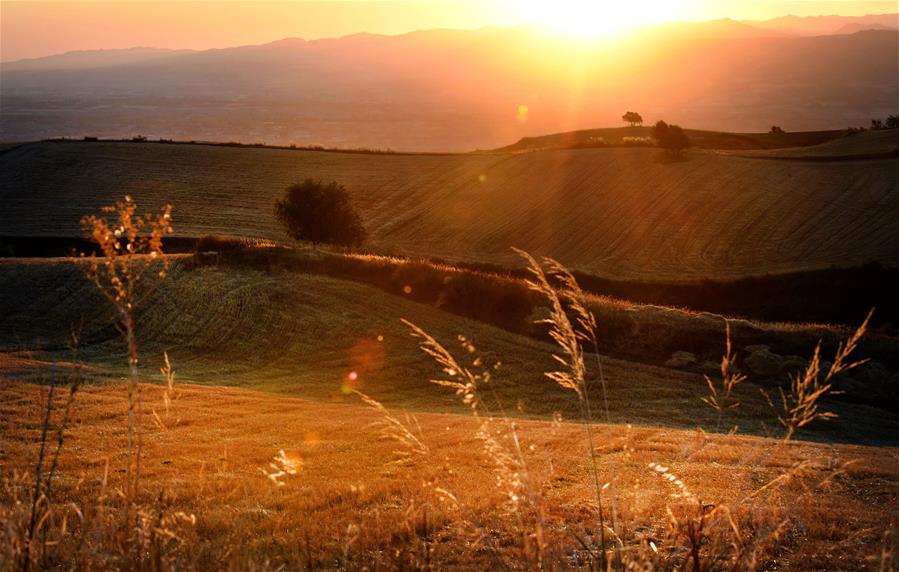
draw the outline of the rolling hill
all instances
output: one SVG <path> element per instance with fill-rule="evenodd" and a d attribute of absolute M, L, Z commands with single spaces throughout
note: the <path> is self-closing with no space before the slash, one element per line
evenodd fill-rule
<path fill-rule="evenodd" d="M 629 148 L 551 150 L 538 152 L 455 155 L 379 155 L 175 144 L 48 142 L 15 146 L 0 155 L 0 237 L 80 236 L 79 218 L 128 193 L 147 209 L 169 202 L 175 205 L 176 232 L 183 236 L 201 236 L 208 233 L 285 240 L 272 215 L 272 202 L 288 184 L 307 178 L 335 180 L 347 186 L 371 235 L 370 249 L 383 253 L 505 265 L 519 262 L 508 247 L 517 246 L 538 254 L 553 256 L 576 270 L 619 279 L 687 281 L 856 265 L 874 261 L 887 265 L 899 264 L 899 179 L 899 159 L 843 161 L 778 161 L 694 151 L 685 162 L 663 162 L 657 149 Z M 839 144 L 867 150 L 893 144 L 896 131 L 860 134 Z"/>
<path fill-rule="evenodd" d="M 445 390 L 428 383 L 440 370 L 418 347 L 401 318 L 417 323 L 446 344 L 451 351 L 465 353 L 455 340 L 462 333 L 471 340 L 488 368 L 500 361 L 492 387 L 510 408 L 520 399 L 522 411 L 546 417 L 560 410 L 566 417 L 578 415 L 576 398 L 547 381 L 542 373 L 553 367 L 553 346 L 391 295 L 366 285 L 312 275 L 212 267 L 193 269 L 181 262 L 144 303 L 139 317 L 140 345 L 148 371 L 156 371 L 164 350 L 169 352 L 183 382 L 252 388 L 323 401 L 339 398 L 352 370 L 359 375 L 350 385 L 392 406 L 416 409 L 466 411 L 447 397 Z M 113 310 L 71 261 L 0 263 L 0 320 L 4 325 L 0 346 L 6 376 L 25 376 L 54 361 L 69 359 L 66 347 L 70 325 L 83 328 L 80 354 L 91 367 L 90 375 L 96 380 L 117 380 L 126 373 L 122 342 L 116 330 Z M 605 371 L 619 395 L 611 397 L 618 421 L 650 424 L 672 401 L 686 406 L 663 423 L 689 427 L 705 408 L 697 397 L 692 405 L 691 398 L 704 387 L 697 375 L 610 358 Z M 25 290 L 31 293 L 27 300 L 18 299 L 15 294 Z M 642 402 L 640 409 L 628 404 Z M 26 346 L 28 353 L 15 353 Z"/>
<path fill-rule="evenodd" d="M 780 134 L 768 133 L 734 133 L 688 129 L 684 129 L 690 140 L 692 148 L 716 150 L 755 150 L 818 146 L 824 143 L 843 138 L 848 133 L 844 130 L 838 130 L 807 132 L 793 132 Z M 523 138 L 513 144 L 502 147 L 497 150 L 507 152 L 592 147 L 637 145 L 652 136 L 652 128 L 648 126 L 588 129 Z"/>
<path fill-rule="evenodd" d="M 464 360 L 482 359 L 482 368 L 494 367 L 491 392 L 506 408 L 516 407 L 520 414 L 545 418 L 559 411 L 568 419 L 579 415 L 575 396 L 548 381 L 542 373 L 556 367 L 551 355 L 558 350 L 546 341 L 514 333 L 413 301 L 401 292 L 391 294 L 367 284 L 303 272 L 268 270 L 212 264 L 194 265 L 189 257 L 177 256 L 169 276 L 143 298 L 137 316 L 141 361 L 146 372 L 156 372 L 166 351 L 176 365 L 180 382 L 249 388 L 320 401 L 340 400 L 348 387 L 358 389 L 392 407 L 432 411 L 465 412 L 465 406 L 448 398 L 445 390 L 427 382 L 440 372 L 432 360 L 420 351 L 401 318 L 420 325 Z M 13 379 L 38 380 L 71 359 L 68 340 L 72 329 L 81 333 L 78 354 L 88 365 L 87 375 L 92 382 L 120 381 L 127 373 L 127 362 L 114 311 L 72 259 L 0 261 L 0 375 Z M 603 365 L 613 422 L 691 428 L 700 420 L 713 425 L 716 414 L 698 399 L 707 391 L 701 374 L 606 356 Z M 885 443 L 898 429 L 888 409 L 846 401 L 829 403 L 844 419 L 817 429 L 842 440 Z M 739 389 L 743 407 L 732 418 L 744 431 L 763 433 L 770 412 L 754 380 Z M 644 353 L 649 356 L 672 324 L 689 316 L 650 317 L 646 308 L 633 308 L 631 319 L 650 330 L 631 339 L 647 345 Z M 461 334 L 477 348 L 471 355 L 455 338 Z M 716 341 L 722 336 L 720 318 L 714 322 Z M 698 317 L 691 326 L 695 333 L 704 326 Z M 736 324 L 736 333 L 747 327 Z M 853 424 L 861 416 L 866 423 Z"/>

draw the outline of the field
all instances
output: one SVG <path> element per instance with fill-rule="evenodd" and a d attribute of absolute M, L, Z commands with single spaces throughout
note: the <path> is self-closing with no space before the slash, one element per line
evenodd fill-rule
<path fill-rule="evenodd" d="M 165 556 L 197 570 L 225 567 L 264 570 L 286 565 L 290 569 L 519 569 L 527 567 L 526 555 L 517 552 L 523 523 L 505 507 L 507 490 L 494 480 L 493 462 L 476 436 L 481 421 L 464 415 L 419 414 L 415 417 L 427 452 L 403 461 L 398 443 L 379 434 L 380 413 L 360 404 L 328 404 L 240 389 L 183 385 L 166 414 L 160 387 L 147 387 L 145 404 L 159 414 L 160 423 L 146 429 L 144 459 L 148 498 L 159 498 L 164 511 L 196 515 L 196 526 L 181 522 L 168 525 L 176 536 Z M 679 490 L 648 467 L 650 463 L 664 464 L 709 505 L 725 503 L 756 512 L 757 534 L 767 534 L 768 511 L 789 515 L 797 525 L 777 541 L 776 558 L 764 562 L 766 570 L 882 570 L 893 541 L 882 536 L 896 513 L 899 488 L 897 449 L 781 443 L 775 440 L 618 425 L 608 430 L 600 425 L 599 463 L 603 472 L 614 466 L 629 546 L 666 538 L 666 505 L 684 512 L 683 502 L 672 497 Z M 552 554 L 557 564 L 576 568 L 577 546 L 570 527 L 590 526 L 590 485 L 580 425 L 565 423 L 519 422 L 535 486 L 544 497 L 546 536 L 571 552 Z M 125 462 L 123 421 L 128 412 L 124 386 L 89 387 L 80 397 L 75 424 L 68 435 L 57 496 L 76 503 L 113 492 Z M 17 468 L 17 459 L 37 457 L 43 388 L 15 383 L 2 388 L 0 428 L 5 436 L 0 465 L 5 475 Z M 819 461 L 766 500 L 771 508 L 765 509 L 749 494 L 805 458 Z M 262 472 L 280 449 L 303 468 L 277 487 Z M 855 461 L 827 484 L 830 462 Z M 78 530 L 74 509 L 69 507 L 73 530 Z M 108 469 L 109 485 L 101 481 Z"/>
<path fill-rule="evenodd" d="M 872 302 L 860 284 L 870 276 L 893 280 L 899 241 L 899 159 L 879 155 L 896 137 L 866 132 L 812 148 L 690 152 L 683 161 L 669 161 L 650 148 L 564 149 L 455 155 L 372 154 L 184 144 L 45 141 L 0 149 L 0 233 L 13 247 L 82 235 L 78 220 L 129 193 L 143 209 L 175 204 L 174 229 L 185 245 L 210 233 L 251 239 L 241 245 L 208 238 L 198 252 L 170 254 L 166 278 L 157 280 L 158 258 L 136 257 L 153 269 L 129 297 L 137 308 L 121 315 L 85 276 L 86 262 L 75 258 L 0 258 L 0 522 L 4 522 L 0 567 L 184 570 L 232 569 L 451 570 L 893 570 L 899 505 L 899 342 L 890 323 L 895 307 L 851 349 L 859 367 L 841 371 L 852 359 L 837 357 Z M 544 292 L 529 290 L 514 245 L 557 258 L 597 283 L 606 275 L 650 291 L 663 281 L 722 296 L 755 288 L 749 302 L 797 285 L 833 281 L 847 316 L 842 325 L 808 322 L 774 323 L 577 292 L 560 281 Z M 272 217 L 272 202 L 288 184 L 308 177 L 339 180 L 349 188 L 371 234 L 370 255 L 289 247 Z M 123 318 L 134 317 L 140 386 L 132 382 Z M 141 428 L 127 431 L 137 386 Z M 746 278 L 730 290 L 707 280 Z M 760 274 L 817 270 L 795 279 Z M 588 312 L 597 319 L 595 333 L 581 321 Z M 838 272 L 829 266 L 882 263 Z M 808 296 L 805 289 L 768 306 Z M 135 433 L 141 462 L 131 462 Z"/>
<path fill-rule="evenodd" d="M 878 262 L 887 266 L 899 263 L 899 224 L 894 214 L 899 206 L 898 159 L 825 162 L 764 160 L 695 150 L 686 161 L 665 162 L 656 149 L 634 148 L 550 150 L 537 152 L 454 155 L 372 155 L 168 144 L 49 142 L 23 145 L 0 154 L 0 198 L 4 205 L 0 237 L 80 236 L 79 217 L 128 193 L 144 206 L 155 207 L 166 201 L 176 205 L 177 234 L 195 237 L 210 233 L 284 240 L 271 215 L 272 202 L 288 184 L 307 178 L 337 180 L 351 191 L 371 236 L 369 246 L 374 252 L 505 265 L 518 263 L 510 245 L 553 257 L 575 270 L 620 279 L 671 281 L 732 278 Z M 897 131 L 853 135 L 859 142 L 874 136 L 876 141 L 851 145 L 891 150 Z"/>
<path fill-rule="evenodd" d="M 427 303 L 410 287 L 398 291 L 375 280 L 347 280 L 291 267 L 303 258 L 253 266 L 218 255 L 175 255 L 167 278 L 146 292 L 136 315 L 144 383 L 143 486 L 146 557 L 152 569 L 287 568 L 533 569 L 545 562 L 555 569 L 588 567 L 596 536 L 589 455 L 585 455 L 578 397 L 545 377 L 561 350 L 538 336 L 517 334 Z M 595 396 L 607 395 L 606 425 L 595 424 L 595 460 L 620 524 L 615 525 L 625 560 L 663 567 L 688 563 L 692 541 L 713 569 L 728 561 L 803 570 L 859 570 L 890 566 L 894 539 L 886 533 L 896 509 L 899 483 L 894 412 L 848 400 L 825 399 L 820 405 L 840 417 L 799 430 L 796 442 L 783 441 L 776 410 L 758 390 L 774 391 L 772 381 L 750 379 L 735 389 L 739 407 L 720 414 L 701 401 L 709 392 L 701 375 L 672 364 L 662 367 L 603 355 L 601 378 L 593 367 L 584 387 Z M 0 455 L 10 550 L 0 555 L 8 565 L 22 555 L 14 531 L 25 524 L 29 478 L 20 460 L 38 458 L 49 383 L 58 392 L 49 418 L 52 432 L 68 417 L 45 545 L 31 553 L 45 565 L 126 567 L 131 556 L 122 541 L 116 497 L 122 496 L 128 402 L 126 354 L 112 307 L 83 276 L 82 264 L 72 259 L 8 259 L 0 265 L 0 401 L 4 447 Z M 635 330 L 613 347 L 641 343 L 647 360 L 690 327 L 694 344 L 721 332 L 708 317 L 667 309 L 632 308 L 619 302 L 591 298 L 604 338 L 621 336 L 613 316 L 631 311 Z M 476 414 L 452 390 L 427 382 L 441 374 L 401 318 L 423 326 L 470 367 L 492 372 Z M 844 337 L 849 333 L 812 327 L 743 324 L 734 321 L 735 340 L 752 336 L 799 347 L 815 334 Z M 177 383 L 168 388 L 159 370 L 165 351 L 176 369 Z M 66 386 L 77 378 L 81 387 L 72 413 L 65 413 Z M 730 536 L 728 519 L 748 535 L 737 542 Z M 78 331 L 77 355 L 66 345 L 70 331 Z M 896 352 L 883 340 L 862 349 Z M 428 282 L 393 272 L 416 289 Z M 706 528 L 700 541 L 690 530 L 698 521 Z M 877 448 L 832 442 L 872 442 Z"/>

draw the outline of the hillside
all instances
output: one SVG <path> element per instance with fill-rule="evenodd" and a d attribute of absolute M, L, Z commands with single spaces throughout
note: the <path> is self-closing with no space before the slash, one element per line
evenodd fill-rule
<path fill-rule="evenodd" d="M 420 351 L 401 317 L 420 325 L 455 352 L 462 351 L 455 336 L 468 336 L 488 368 L 500 361 L 493 387 L 511 408 L 521 399 L 522 411 L 546 417 L 559 410 L 567 416 L 577 416 L 576 401 L 542 376 L 553 365 L 551 345 L 468 320 L 357 283 L 318 276 L 205 267 L 193 270 L 181 262 L 146 302 L 138 317 L 141 348 L 148 371 L 156 372 L 164 350 L 169 352 L 183 382 L 246 387 L 324 401 L 340 397 L 345 383 L 395 407 L 463 412 L 465 408 L 446 399 L 446 391 L 428 383 L 439 369 Z M 93 379 L 117 380 L 125 373 L 122 342 L 114 329 L 114 312 L 71 261 L 0 263 L 0 353 L 4 357 L 4 375 L 29 378 L 49 361 L 67 360 L 66 338 L 70 327 L 83 323 L 81 355 L 90 365 Z M 704 388 L 698 375 L 611 359 L 604 369 L 618 395 L 611 396 L 618 421 L 691 427 L 697 415 L 707 414 L 697 396 Z M 674 400 L 685 406 L 663 420 L 660 413 Z M 16 298 L 15 292 L 30 291 L 28 300 Z M 645 394 L 640 409 L 629 405 Z M 356 370 L 359 379 L 352 383 L 346 376 Z M 760 396 L 751 399 L 759 408 Z M 14 353 L 28 347 L 28 354 Z"/>
<path fill-rule="evenodd" d="M 886 30 L 812 37 L 792 37 L 727 20 L 668 24 L 641 29 L 616 40 L 580 44 L 529 26 L 472 30 L 426 30 L 395 36 L 365 34 L 309 41 L 292 37 L 265 44 L 167 55 L 120 65 L 57 69 L 60 59 L 4 67 L 0 89 L 4 112 L 0 122 L 0 141 L 21 141 L 62 136 L 131 137 L 135 135 L 192 140 L 229 140 L 306 145 L 387 147 L 404 150 L 453 151 L 494 148 L 523 137 L 618 123 L 624 110 L 637 109 L 650 123 L 660 118 L 686 126 L 742 132 L 766 131 L 774 123 L 791 132 L 864 125 L 872 118 L 895 113 L 899 90 L 899 32 Z M 128 54 L 112 53 L 99 58 L 125 58 Z"/>
<path fill-rule="evenodd" d="M 782 157 L 795 159 L 808 158 L 824 160 L 828 158 L 849 158 L 861 156 L 885 156 L 889 154 L 899 154 L 899 129 L 890 129 L 854 134 L 837 138 L 815 146 L 771 150 L 747 153 L 752 156 Z"/>
<path fill-rule="evenodd" d="M 409 294 L 392 294 L 366 284 L 302 272 L 264 270 L 228 265 L 192 265 L 189 258 L 177 257 L 168 278 L 143 299 L 137 318 L 143 368 L 156 373 L 166 350 L 176 365 L 181 382 L 250 388 L 321 401 L 340 399 L 348 387 L 359 389 L 390 406 L 416 410 L 464 412 L 465 407 L 446 398 L 446 391 L 429 383 L 439 369 L 420 351 L 401 318 L 420 325 L 464 360 L 482 359 L 482 368 L 494 367 L 491 391 L 500 402 L 524 415 L 546 418 L 559 411 L 567 418 L 578 416 L 577 403 L 572 394 L 549 382 L 542 373 L 554 368 L 555 347 L 538 338 L 516 334 L 412 300 Z M 71 358 L 67 340 L 73 328 L 81 333 L 79 355 L 88 365 L 87 375 L 94 382 L 121 380 L 127 371 L 124 349 L 111 308 L 71 260 L 0 261 L 0 375 L 15 379 L 39 379 L 57 363 L 62 368 Z M 700 421 L 714 425 L 716 414 L 699 400 L 707 390 L 700 373 L 645 363 L 678 329 L 696 345 L 711 337 L 711 346 L 720 346 L 723 338 L 721 321 L 648 308 L 635 308 L 623 311 L 640 332 L 615 331 L 637 345 L 644 345 L 642 358 L 603 358 L 612 422 L 690 428 Z M 841 415 L 842 419 L 804 434 L 810 437 L 828 436 L 843 441 L 889 443 L 898 429 L 889 410 L 844 400 L 827 404 Z M 760 376 L 739 389 L 743 406 L 730 419 L 744 431 L 764 434 L 771 412 L 757 389 L 771 380 Z M 783 337 L 803 340 L 805 333 L 773 330 L 755 333 L 770 344 Z M 455 338 L 462 334 L 477 348 L 471 357 Z M 752 326 L 735 324 L 735 339 L 742 340 Z M 609 310 L 597 309 L 604 324 Z"/>
<path fill-rule="evenodd" d="M 335 180 L 347 186 L 361 212 L 375 251 L 458 261 L 517 264 L 511 245 L 556 258 L 577 270 L 618 279 L 683 281 L 710 278 L 725 278 L 863 264 L 874 260 L 890 266 L 899 263 L 899 181 L 896 177 L 899 159 L 829 162 L 777 161 L 695 152 L 684 162 L 663 162 L 657 149 L 630 148 L 561 150 L 513 154 L 433 155 L 372 155 L 168 144 L 51 142 L 22 145 L 0 154 L 0 199 L 4 206 L 0 236 L 80 236 L 79 218 L 128 193 L 147 209 L 169 202 L 175 205 L 176 230 L 184 237 L 211 233 L 285 240 L 271 213 L 273 201 L 287 185 L 307 177 Z M 859 143 L 881 134 L 854 135 Z"/>

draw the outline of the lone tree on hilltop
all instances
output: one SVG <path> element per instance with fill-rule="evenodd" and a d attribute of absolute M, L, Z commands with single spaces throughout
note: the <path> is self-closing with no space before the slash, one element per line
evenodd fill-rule
<path fill-rule="evenodd" d="M 670 125 L 660 119 L 652 129 L 652 136 L 665 151 L 670 155 L 674 157 L 680 157 L 682 151 L 691 145 L 689 139 L 681 127 L 676 125 Z"/>
<path fill-rule="evenodd" d="M 622 117 L 625 122 L 629 123 L 632 128 L 636 125 L 643 125 L 643 118 L 639 113 L 631 111 L 627 111 Z"/>
<path fill-rule="evenodd" d="M 275 217 L 285 228 L 288 235 L 295 240 L 311 242 L 314 248 L 320 243 L 348 246 L 360 246 L 367 236 L 359 215 L 352 206 L 347 190 L 341 185 L 335 182 L 326 183 L 309 179 L 300 183 L 292 185 L 285 190 L 284 196 L 276 201 L 274 207 Z"/>

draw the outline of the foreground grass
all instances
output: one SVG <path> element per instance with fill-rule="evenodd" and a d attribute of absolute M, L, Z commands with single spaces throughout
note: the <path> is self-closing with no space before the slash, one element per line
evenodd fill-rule
<path fill-rule="evenodd" d="M 149 421 L 144 437 L 144 499 L 154 499 L 168 511 L 196 515 L 196 524 L 179 531 L 170 553 L 191 568 L 207 569 L 230 563 L 239 567 L 338 568 L 423 566 L 423 562 L 441 562 L 440 569 L 517 567 L 527 560 L 519 552 L 520 522 L 504 508 L 505 495 L 476 436 L 480 420 L 464 415 L 418 414 L 416 433 L 429 450 L 424 455 L 397 457 L 398 445 L 372 427 L 383 415 L 360 404 L 325 404 L 235 388 L 180 386 L 166 414 L 161 386 L 147 386 L 145 396 L 147 409 L 157 421 Z M 899 449 L 831 446 L 675 430 L 615 426 L 598 428 L 604 438 L 597 448 L 599 466 L 614 464 L 626 546 L 665 537 L 668 505 L 677 510 L 676 487 L 647 468 L 650 463 L 664 464 L 705 504 L 738 503 L 803 459 L 814 459 L 803 475 L 778 487 L 754 515 L 760 528 L 771 515 L 788 515 L 791 523 L 763 568 L 801 570 L 877 570 L 884 536 L 899 507 Z M 53 519 L 68 516 L 71 538 L 92 519 L 87 509 L 101 493 L 104 471 L 110 471 L 106 489 L 113 492 L 122 480 L 127 402 L 124 385 L 85 388 L 61 457 Z M 558 548 L 559 565 L 572 565 L 577 546 L 571 532 L 591 527 L 590 478 L 579 425 L 521 420 L 518 430 L 526 446 L 530 471 L 545 508 L 548 534 Z M 19 481 L 11 481 L 26 459 L 36 458 L 46 387 L 0 381 L 0 432 L 4 437 L 0 468 L 7 481 L 3 496 L 5 511 Z M 262 472 L 280 449 L 302 469 L 278 486 Z M 75 509 L 85 510 L 80 525 Z M 835 466 L 845 467 L 830 479 Z"/>

